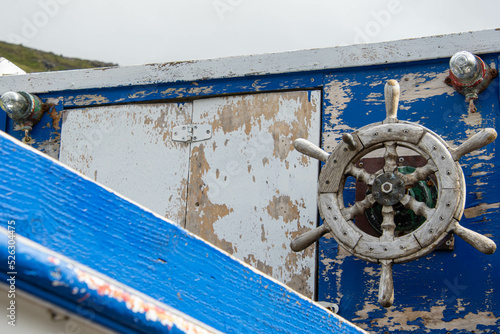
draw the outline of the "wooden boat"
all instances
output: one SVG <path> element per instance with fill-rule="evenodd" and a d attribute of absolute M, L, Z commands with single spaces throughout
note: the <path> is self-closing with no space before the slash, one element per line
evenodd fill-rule
<path fill-rule="evenodd" d="M 496 249 L 498 218 L 496 130 L 500 104 L 497 71 L 500 52 L 500 30 L 474 32 L 371 44 L 218 59 L 85 70 L 23 74 L 5 60 L 0 63 L 0 93 L 13 92 L 31 108 L 24 116 L 0 117 L 0 166 L 3 175 L 0 196 L 3 299 L 8 308 L 1 332 L 58 330 L 67 332 L 174 333 L 431 333 L 495 333 L 500 329 L 499 258 Z M 470 51 L 479 77 L 470 80 L 450 70 L 450 57 L 462 50 Z"/>

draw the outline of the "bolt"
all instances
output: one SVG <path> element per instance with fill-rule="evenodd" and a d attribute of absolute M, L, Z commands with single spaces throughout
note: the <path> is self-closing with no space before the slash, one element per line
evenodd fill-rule
<path fill-rule="evenodd" d="M 210 130 L 206 130 L 206 133 L 209 134 L 210 134 Z"/>
<path fill-rule="evenodd" d="M 401 200 L 404 196 L 404 194 L 400 193 L 398 193 L 396 197 L 398 199 L 396 200 Z"/>
<path fill-rule="evenodd" d="M 393 185 L 389 182 L 385 182 L 381 187 L 382 192 L 383 192 L 387 194 L 391 192 L 393 188 Z"/>
<path fill-rule="evenodd" d="M 401 156 L 398 160 L 400 161 L 398 162 L 404 162 L 404 158 L 402 157 Z"/>
<path fill-rule="evenodd" d="M 406 247 L 403 245 L 401 245 L 400 248 L 402 250 L 404 250 Z"/>
<path fill-rule="evenodd" d="M 447 240 L 446 243 L 447 246 L 450 246 L 451 244 L 451 240 Z"/>
<path fill-rule="evenodd" d="M 373 195 L 373 197 L 377 199 L 378 198 L 380 197 L 380 193 L 378 192 L 374 192 Z"/>
<path fill-rule="evenodd" d="M 405 185 L 404 184 L 402 180 L 400 180 L 397 182 L 397 186 L 401 187 L 401 186 Z"/>
<path fill-rule="evenodd" d="M 380 185 L 381 184 L 381 180 L 380 179 L 376 179 L 374 182 L 375 185 Z"/>

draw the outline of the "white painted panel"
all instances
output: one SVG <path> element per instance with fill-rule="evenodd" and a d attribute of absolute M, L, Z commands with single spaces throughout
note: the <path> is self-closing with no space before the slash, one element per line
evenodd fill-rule
<path fill-rule="evenodd" d="M 66 111 L 63 118 L 60 161 L 159 214 L 179 223 L 184 221 L 189 157 L 189 144 L 171 141 L 171 130 L 174 126 L 190 123 L 192 114 L 192 103 L 171 103 L 169 104 L 148 104 L 99 107 Z"/>
<path fill-rule="evenodd" d="M 293 140 L 303 137 L 319 145 L 320 127 L 320 91 L 303 91 L 299 92 L 270 93 L 214 98 L 193 101 L 193 123 L 211 124 L 214 133 L 210 140 L 192 144 L 190 176 L 188 198 L 187 228 L 205 239 L 309 297 L 313 297 L 315 282 L 315 248 L 311 247 L 303 252 L 293 253 L 289 246 L 291 239 L 317 225 L 317 195 L 318 161 L 302 155 L 293 148 Z"/>

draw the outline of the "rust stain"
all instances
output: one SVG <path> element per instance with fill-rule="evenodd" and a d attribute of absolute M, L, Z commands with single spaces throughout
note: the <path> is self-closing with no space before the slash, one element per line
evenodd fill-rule
<path fill-rule="evenodd" d="M 485 203 L 482 203 L 476 206 L 468 208 L 464 210 L 464 214 L 466 218 L 474 218 L 485 214 L 489 212 L 487 211 L 491 209 L 496 209 L 500 208 L 500 202 L 496 203 L 493 203 L 489 204 Z"/>
<path fill-rule="evenodd" d="M 280 195 L 282 196 L 274 196 L 267 207 L 267 211 L 271 217 L 277 220 L 281 218 L 287 223 L 299 220 L 300 216 L 298 206 L 291 201 L 290 196 Z"/>
<path fill-rule="evenodd" d="M 269 164 L 269 159 L 266 157 L 262 159 L 262 163 L 264 167 L 266 164 Z"/>
<path fill-rule="evenodd" d="M 188 188 L 187 215 L 186 216 L 186 229 L 194 233 L 207 241 L 233 255 L 235 250 L 232 243 L 221 239 L 217 236 L 214 230 L 214 225 L 217 221 L 233 212 L 233 208 L 229 208 L 224 204 L 214 204 L 208 197 L 209 187 L 203 181 L 203 177 L 210 168 L 204 152 L 204 143 L 193 147 L 190 162 L 190 166 L 191 173 Z"/>
<path fill-rule="evenodd" d="M 57 131 L 61 130 L 60 123 L 60 122 L 62 115 L 62 110 L 58 112 L 55 107 L 52 107 L 49 113 L 48 114 L 52 119 L 52 127 Z"/>

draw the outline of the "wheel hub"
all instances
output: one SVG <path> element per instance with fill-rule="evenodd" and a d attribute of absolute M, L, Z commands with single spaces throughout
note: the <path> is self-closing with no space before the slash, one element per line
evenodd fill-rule
<path fill-rule="evenodd" d="M 378 176 L 374 181 L 372 188 L 372 192 L 373 196 L 378 203 L 382 205 L 393 205 L 397 203 L 402 199 L 406 192 L 404 179 L 395 174 L 390 172 L 386 172 Z"/>

